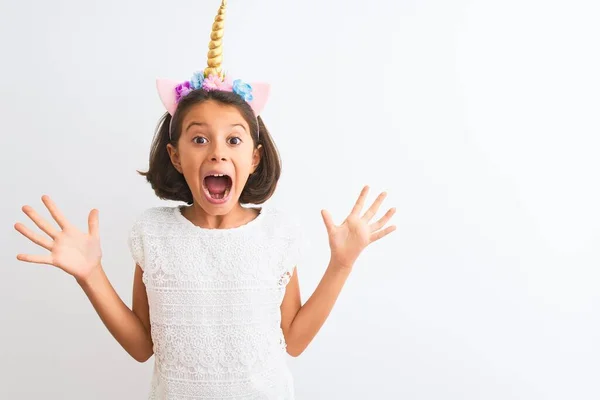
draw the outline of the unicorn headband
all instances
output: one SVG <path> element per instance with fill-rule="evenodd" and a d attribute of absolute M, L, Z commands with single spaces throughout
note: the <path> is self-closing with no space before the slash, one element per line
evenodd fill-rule
<path fill-rule="evenodd" d="M 251 107 L 256 117 L 261 113 L 269 97 L 270 85 L 266 83 L 246 83 L 239 79 L 231 81 L 223 71 L 221 66 L 223 58 L 222 40 L 224 31 L 225 10 L 227 1 L 223 0 L 214 21 L 210 37 L 207 67 L 202 71 L 194 73 L 191 79 L 183 82 L 166 79 L 157 79 L 156 83 L 159 96 L 164 106 L 173 118 L 179 101 L 194 90 L 201 89 L 207 91 L 218 90 L 232 92 L 243 98 Z M 171 125 L 168 132 L 171 139 Z"/>

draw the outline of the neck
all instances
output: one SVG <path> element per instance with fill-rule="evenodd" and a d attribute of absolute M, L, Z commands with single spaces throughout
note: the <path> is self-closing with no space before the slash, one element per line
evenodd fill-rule
<path fill-rule="evenodd" d="M 249 222 L 258 216 L 259 209 L 247 208 L 242 207 L 238 202 L 228 213 L 220 215 L 214 215 L 208 214 L 198 203 L 194 203 L 182 211 L 183 215 L 195 225 L 209 229 L 225 229 L 236 228 Z"/>

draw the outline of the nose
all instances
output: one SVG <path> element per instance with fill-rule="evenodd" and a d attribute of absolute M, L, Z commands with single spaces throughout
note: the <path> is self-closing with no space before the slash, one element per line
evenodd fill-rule
<path fill-rule="evenodd" d="M 226 148 L 226 146 L 217 142 L 212 148 L 211 160 L 214 161 L 227 161 Z"/>

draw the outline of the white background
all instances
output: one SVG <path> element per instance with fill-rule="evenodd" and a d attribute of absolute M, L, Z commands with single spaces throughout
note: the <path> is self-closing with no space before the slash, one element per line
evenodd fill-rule
<path fill-rule="evenodd" d="M 230 0 L 225 35 L 225 68 L 245 80 L 269 80 L 274 89 L 263 116 L 283 156 L 284 174 L 273 202 L 290 209 L 304 219 L 313 246 L 299 272 L 304 300 L 312 293 L 327 265 L 328 245 L 319 210 L 327 207 L 340 222 L 350 209 L 363 183 L 372 185 L 371 200 L 381 189 L 390 192 L 386 206 L 397 206 L 397 232 L 365 250 L 328 321 L 306 353 L 291 361 L 299 400 L 342 399 L 478 400 L 600 399 L 600 244 L 599 135 L 600 78 L 598 4 L 591 1 L 444 1 L 422 0 L 320 1 Z M 210 29 L 219 1 L 2 1 L 0 8 L 0 133 L 3 137 L 0 230 L 0 399 L 144 399 L 148 389 L 153 359 L 144 365 L 132 360 L 109 335 L 74 279 L 51 267 L 18 263 L 16 252 L 39 252 L 13 229 L 14 222 L 26 220 L 19 207 L 28 203 L 41 210 L 40 195 L 50 194 L 71 220 L 84 228 L 89 209 L 99 207 L 105 270 L 119 294 L 130 304 L 133 266 L 125 241 L 132 221 L 145 208 L 162 204 L 135 169 L 145 169 L 154 128 L 163 110 L 155 92 L 154 78 L 186 79 L 204 66 Z"/>

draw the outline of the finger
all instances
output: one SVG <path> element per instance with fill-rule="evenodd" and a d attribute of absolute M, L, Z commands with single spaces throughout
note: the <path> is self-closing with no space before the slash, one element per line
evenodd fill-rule
<path fill-rule="evenodd" d="M 17 260 L 31 263 L 42 264 L 53 265 L 52 262 L 52 256 L 48 255 L 43 256 L 41 255 L 17 254 Z"/>
<path fill-rule="evenodd" d="M 321 212 L 326 228 L 328 232 L 331 232 L 335 226 L 331 215 L 328 211 L 324 210 L 321 211 Z"/>
<path fill-rule="evenodd" d="M 32 231 L 22 224 L 20 223 L 15 224 L 15 229 L 19 232 L 24 236 L 29 239 L 36 244 L 46 249 L 51 251 L 53 242 L 47 239 L 47 238 Z"/>
<path fill-rule="evenodd" d="M 384 237 L 392 232 L 396 230 L 396 226 L 392 225 L 383 230 L 378 231 L 372 234 L 371 237 L 371 243 L 372 243 Z"/>
<path fill-rule="evenodd" d="M 369 186 L 367 185 L 368 186 L 364 186 L 360 194 L 358 199 L 353 208 L 350 215 L 354 215 L 358 216 L 362 210 L 367 195 L 369 190 Z"/>
<path fill-rule="evenodd" d="M 51 200 L 49 196 L 45 195 L 42 196 L 42 200 L 45 205 L 53 218 L 57 223 L 60 227 L 63 231 L 69 224 L 67 220 L 62 213 L 58 208 L 55 203 Z"/>
<path fill-rule="evenodd" d="M 387 195 L 387 193 L 386 192 L 382 192 L 371 206 L 363 216 L 363 219 L 367 222 L 369 222 L 377 212 L 383 201 Z"/>
<path fill-rule="evenodd" d="M 88 223 L 89 233 L 92 237 L 93 236 L 97 237 L 99 233 L 99 211 L 96 209 L 92 209 L 88 217 Z"/>
<path fill-rule="evenodd" d="M 28 206 L 24 206 L 22 209 L 25 214 L 44 232 L 54 239 L 57 236 L 58 232 L 53 226 L 40 216 L 32 207 Z"/>
<path fill-rule="evenodd" d="M 395 208 L 390 208 L 392 209 L 388 210 L 384 216 L 370 226 L 371 232 L 374 232 L 379 230 L 383 227 L 384 227 L 386 223 L 390 220 L 393 215 L 395 214 L 396 210 Z"/>

